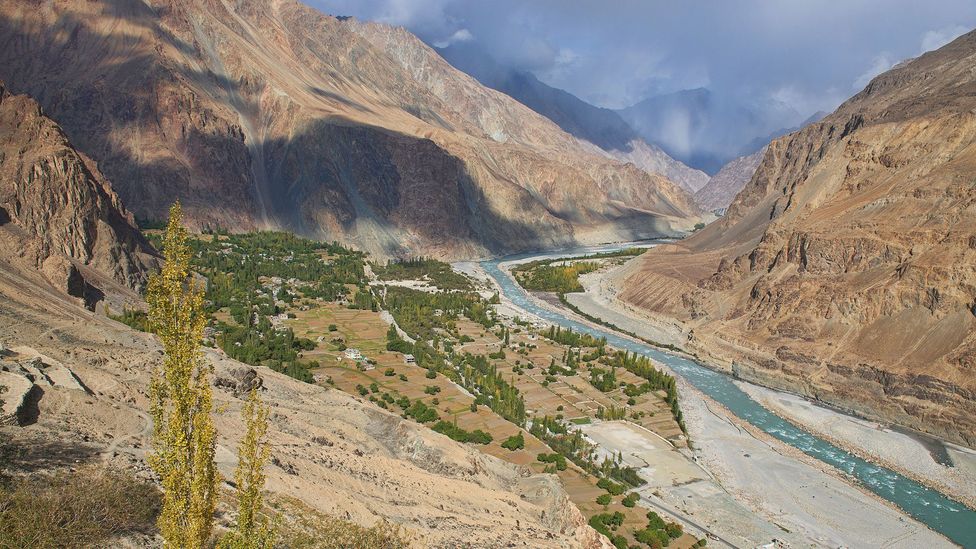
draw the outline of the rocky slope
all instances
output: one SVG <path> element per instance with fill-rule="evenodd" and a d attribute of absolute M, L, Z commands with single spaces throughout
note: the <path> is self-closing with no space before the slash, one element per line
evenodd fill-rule
<path fill-rule="evenodd" d="M 477 79 L 482 84 L 506 94 L 552 121 L 569 134 L 595 145 L 613 158 L 632 163 L 648 172 L 661 174 L 691 193 L 698 191 L 708 180 L 707 174 L 689 167 L 669 156 L 657 146 L 648 144 L 613 110 L 594 106 L 567 92 L 547 85 L 530 73 L 503 67 L 474 44 L 459 43 L 436 50 L 452 65 Z"/>
<path fill-rule="evenodd" d="M 831 115 L 771 144 L 755 174 L 729 208 L 726 216 L 686 241 L 652 251 L 634 262 L 621 274 L 622 300 L 648 310 L 685 319 L 694 349 L 745 377 L 797 391 L 858 412 L 920 429 L 970 445 L 976 444 L 976 229 L 976 74 L 976 31 L 879 76 Z"/>
<path fill-rule="evenodd" d="M 723 211 L 731 204 L 735 197 L 751 179 L 765 154 L 767 148 L 763 148 L 750 155 L 737 158 L 726 164 L 713 176 L 708 180 L 707 184 L 695 193 L 694 199 L 700 208 L 706 211 Z"/>
<path fill-rule="evenodd" d="M 75 150 L 59 126 L 46 116 L 37 103 L 28 96 L 10 94 L 0 81 L 0 240 L 4 258 L 40 271 L 51 284 L 70 295 L 84 299 L 89 306 L 100 300 L 109 285 L 117 284 L 135 290 L 145 282 L 148 269 L 155 263 L 155 253 L 134 226 L 133 219 L 91 159 Z"/>
<path fill-rule="evenodd" d="M 698 211 L 687 194 L 665 178 L 629 168 L 505 95 L 489 89 L 449 65 L 431 49 L 403 29 L 329 17 L 293 0 L 227 2 L 222 0 L 81 1 L 7 3 L 0 13 L 0 74 L 14 90 L 31 92 L 78 146 L 97 161 L 124 201 L 138 215 L 159 220 L 173 197 L 181 199 L 189 221 L 198 227 L 217 225 L 231 229 L 275 228 L 353 244 L 379 255 L 428 254 L 446 258 L 478 256 L 534 248 L 672 233 L 693 225 Z"/>
<path fill-rule="evenodd" d="M 335 389 L 303 383 L 261 367 L 258 371 L 260 382 L 255 383 L 250 368 L 209 350 L 204 358 L 214 366 L 214 419 L 218 435 L 216 460 L 223 479 L 233 479 L 236 449 L 245 429 L 240 419 L 241 397 L 251 386 L 261 387 L 262 397 L 271 407 L 268 436 L 272 452 L 271 463 L 266 467 L 268 499 L 279 503 L 283 527 L 295 523 L 313 524 L 318 513 L 370 526 L 383 519 L 402 527 L 418 546 L 433 547 L 607 547 L 607 542 L 586 524 L 554 475 L 536 474 L 480 452 Z M 158 368 L 163 354 L 154 338 L 78 307 L 44 284 L 38 284 L 35 274 L 4 267 L 0 273 L 0 381 L 12 388 L 4 400 L 17 410 L 5 410 L 5 419 L 18 418 L 20 424 L 0 427 L 6 450 L 26 447 L 32 469 L 79 467 L 88 462 L 131 470 L 141 477 L 151 478 L 145 459 L 150 442 L 147 389 L 151 374 Z M 226 524 L 232 515 L 224 503 L 218 508 L 218 522 Z M 233 489 L 224 482 L 221 489 L 229 493 Z"/>

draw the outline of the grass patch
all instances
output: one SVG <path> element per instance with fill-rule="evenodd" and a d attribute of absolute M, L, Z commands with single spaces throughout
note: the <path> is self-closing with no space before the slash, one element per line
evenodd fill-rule
<path fill-rule="evenodd" d="M 36 474 L 11 481 L 0 489 L 0 549 L 26 548 L 71 548 L 90 547 L 127 534 L 149 534 L 156 531 L 155 521 L 161 506 L 161 494 L 155 487 L 136 479 L 128 474 L 92 467 L 73 472 L 63 472 L 52 475 Z"/>

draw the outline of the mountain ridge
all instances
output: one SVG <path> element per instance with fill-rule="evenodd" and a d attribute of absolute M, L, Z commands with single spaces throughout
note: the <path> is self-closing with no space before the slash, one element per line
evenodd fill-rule
<path fill-rule="evenodd" d="M 106 297 L 104 293 L 120 288 L 137 291 L 145 284 L 150 269 L 157 265 L 157 255 L 135 226 L 134 220 L 92 160 L 75 149 L 60 127 L 48 117 L 33 99 L 25 95 L 12 95 L 0 80 L 0 238 L 7 252 L 2 259 L 14 263 L 8 267 L 39 271 L 40 275 L 62 292 L 80 299 L 90 308 Z"/>
<path fill-rule="evenodd" d="M 114 2 L 13 5 L 0 20 L 0 74 L 13 88 L 33 94 L 84 152 L 95 158 L 129 208 L 141 217 L 160 219 L 173 198 L 181 198 L 189 223 L 196 228 L 219 226 L 233 230 L 282 229 L 323 240 L 339 240 L 381 256 L 430 255 L 448 259 L 482 257 L 529 249 L 676 234 L 693 226 L 699 212 L 688 194 L 663 177 L 632 170 L 501 93 L 487 89 L 451 66 L 404 29 L 329 17 L 294 1 L 226 3 L 215 1 L 141 3 L 125 0 Z"/>
<path fill-rule="evenodd" d="M 972 372 L 976 365 L 976 275 L 970 267 L 976 260 L 976 195 L 971 176 L 976 160 L 976 82 L 971 71 L 976 55 L 976 32 L 972 32 L 883 74 L 824 119 L 771 143 L 753 177 L 732 203 L 724 217 L 685 241 L 651 251 L 620 273 L 621 299 L 638 307 L 682 318 L 689 330 L 689 347 L 746 379 L 798 392 L 870 417 L 880 418 L 971 446 L 976 440 L 976 388 Z"/>

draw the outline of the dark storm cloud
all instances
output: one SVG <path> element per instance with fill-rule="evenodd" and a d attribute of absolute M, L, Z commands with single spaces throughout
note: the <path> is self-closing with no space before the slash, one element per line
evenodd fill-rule
<path fill-rule="evenodd" d="M 443 45 L 455 41 L 474 41 L 502 63 L 533 72 L 543 80 L 602 106 L 623 107 L 655 94 L 703 86 L 724 97 L 784 103 L 804 117 L 818 110 L 829 110 L 892 64 L 940 45 L 976 25 L 976 3 L 972 0 L 787 0 L 697 1 L 581 0 L 305 0 L 324 11 L 405 26 L 429 43 Z"/>

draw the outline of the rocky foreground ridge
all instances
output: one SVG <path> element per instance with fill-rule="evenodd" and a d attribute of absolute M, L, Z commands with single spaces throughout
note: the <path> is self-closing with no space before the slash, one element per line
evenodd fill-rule
<path fill-rule="evenodd" d="M 771 144 L 755 174 L 729 208 L 726 216 L 686 241 L 653 250 L 631 263 L 618 279 L 623 300 L 644 309 L 684 319 L 690 335 L 689 346 L 746 378 L 799 392 L 857 412 L 933 433 L 972 446 L 976 440 L 976 145 L 976 33 L 969 33 L 940 49 L 885 72 L 829 116 Z"/>
<path fill-rule="evenodd" d="M 268 499 L 277 505 L 285 527 L 314 521 L 317 513 L 370 526 L 383 519 L 399 526 L 418 546 L 441 547 L 608 547 L 606 540 L 589 527 L 554 475 L 537 474 L 494 458 L 340 391 L 301 382 L 263 367 L 257 372 L 212 350 L 204 358 L 214 366 L 214 419 L 218 433 L 217 466 L 224 479 L 233 479 L 237 445 L 245 429 L 239 413 L 248 389 L 259 386 L 263 400 L 271 406 L 269 436 L 272 452 L 265 485 Z M 163 356 L 156 339 L 79 307 L 47 284 L 37 284 L 32 272 L 0 268 L 0 383 L 6 386 L 0 432 L 6 449 L 26 447 L 31 470 L 79 468 L 95 463 L 129 471 L 144 479 L 153 478 L 144 459 L 151 445 L 147 392 L 150 378 Z M 222 503 L 218 509 L 218 524 L 228 525 L 234 512 Z M 159 546 L 152 538 L 125 546 Z"/>
<path fill-rule="evenodd" d="M 472 257 L 562 245 L 672 234 L 694 226 L 699 212 L 687 193 L 668 180 L 607 156 L 595 145 L 576 139 L 525 106 L 459 72 L 405 29 L 327 16 L 294 0 L 227 2 L 216 0 L 89 1 L 7 2 L 0 11 L 0 75 L 14 91 L 30 93 L 63 128 L 74 144 L 97 162 L 128 207 L 141 217 L 160 220 L 174 198 L 180 198 L 189 221 L 196 227 L 217 226 L 233 230 L 282 229 L 318 239 L 338 239 L 380 256 L 422 254 L 447 258 Z"/>

